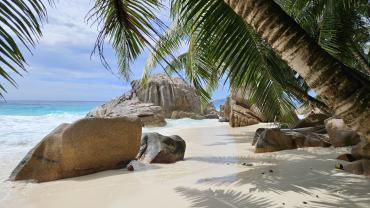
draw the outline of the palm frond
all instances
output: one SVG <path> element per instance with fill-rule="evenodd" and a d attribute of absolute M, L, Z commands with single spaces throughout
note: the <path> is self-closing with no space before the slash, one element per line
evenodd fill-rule
<path fill-rule="evenodd" d="M 316 40 L 320 46 L 344 64 L 353 69 L 361 71 L 368 75 L 370 74 L 369 60 L 365 55 L 367 49 L 364 47 L 370 40 L 369 20 L 370 2 L 366 0 L 308 0 L 299 0 L 295 1 L 289 0 L 275 0 L 284 10 L 300 24 L 302 28 Z"/>
<path fill-rule="evenodd" d="M 94 6 L 90 11 L 87 21 L 96 24 L 101 28 L 93 52 L 98 54 L 104 66 L 109 70 L 111 69 L 104 56 L 104 49 L 105 41 L 108 41 L 112 45 L 116 52 L 119 68 L 122 75 L 128 80 L 130 76 L 131 72 L 130 66 L 131 62 L 137 58 L 146 46 L 150 47 L 161 29 L 164 28 L 164 24 L 157 18 L 156 14 L 162 6 L 161 1 L 159 0 L 96 0 Z"/>
<path fill-rule="evenodd" d="M 41 0 L 28 0 L 20 1 L 4 0 L 0 2 L 0 71 L 0 76 L 9 82 L 14 86 L 16 86 L 16 82 L 12 76 L 13 73 L 20 75 L 22 71 L 26 71 L 26 61 L 22 51 L 22 46 L 31 51 L 31 48 L 35 46 L 37 42 L 42 35 L 41 29 L 43 20 L 45 20 L 47 15 L 46 6 Z M 7 92 L 0 82 L 0 95 L 2 98 L 3 92 Z M 46 1 L 52 5 L 53 1 L 51 0 Z"/>
<path fill-rule="evenodd" d="M 179 11 L 178 17 L 190 30 L 191 39 L 188 54 L 192 54 L 191 58 L 179 57 L 180 65 L 172 62 L 174 66 L 179 66 L 186 71 L 190 80 L 200 88 L 209 92 L 215 89 L 221 77 L 225 76 L 232 84 L 232 88 L 247 88 L 253 92 L 249 93 L 252 104 L 256 104 L 263 112 L 270 121 L 277 117 L 287 122 L 293 122 L 296 118 L 294 111 L 293 101 L 282 84 L 289 76 L 293 83 L 296 79 L 290 68 L 286 69 L 282 69 L 278 64 L 274 65 L 268 62 L 279 57 L 270 55 L 274 54 L 254 32 L 251 28 L 247 25 L 222 1 L 208 1 L 210 0 L 193 1 L 174 2 L 173 11 Z M 275 70 L 275 75 L 281 78 L 277 79 L 272 75 Z M 196 75 L 200 72 L 204 73 L 201 77 Z M 199 80 L 207 80 L 202 85 Z M 298 89 L 303 85 L 296 84 Z M 214 77 L 209 79 L 210 74 Z M 270 50 L 270 54 L 265 52 Z"/>

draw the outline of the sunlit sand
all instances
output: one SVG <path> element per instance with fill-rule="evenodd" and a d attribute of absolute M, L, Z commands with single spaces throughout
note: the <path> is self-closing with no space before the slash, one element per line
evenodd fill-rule
<path fill-rule="evenodd" d="M 254 133 L 257 128 L 270 125 L 265 124 L 233 129 L 226 124 L 220 123 L 215 126 L 178 129 L 170 128 L 158 130 L 160 133 L 169 135 L 176 134 L 181 136 L 187 143 L 187 149 L 184 161 L 173 164 L 158 164 L 146 165 L 134 162 L 135 171 L 120 170 L 108 171 L 81 177 L 40 184 L 17 182 L 5 182 L 1 184 L 1 196 L 0 207 L 18 208 L 33 207 L 41 208 L 62 207 L 120 207 L 210 207 L 215 208 L 234 207 L 367 207 L 370 203 L 370 182 L 366 177 L 347 174 L 334 169 L 336 156 L 349 150 L 345 148 L 311 148 L 263 154 L 254 154 L 254 148 L 251 144 Z M 17 162 L 10 162 L 8 166 L 2 168 L 1 176 L 8 174 Z"/>

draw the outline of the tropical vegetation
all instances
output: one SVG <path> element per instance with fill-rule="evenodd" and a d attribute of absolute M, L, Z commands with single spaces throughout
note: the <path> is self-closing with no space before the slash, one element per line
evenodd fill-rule
<path fill-rule="evenodd" d="M 180 0 L 171 0 L 171 9 L 172 25 L 167 28 L 156 15 L 163 2 L 159 0 L 96 0 L 88 18 L 90 24 L 98 24 L 101 29 L 94 50 L 99 54 L 104 65 L 109 68 L 104 56 L 104 41 L 111 43 L 116 52 L 120 70 L 125 77 L 129 78 L 131 62 L 148 46 L 152 52 L 144 73 L 143 82 L 152 69 L 158 64 L 162 65 L 168 73 L 182 73 L 197 89 L 204 99 L 209 99 L 212 92 L 220 84 L 220 80 L 227 80 L 232 88 L 243 90 L 250 98 L 251 104 L 255 104 L 271 119 L 275 118 L 289 122 L 294 120 L 293 111 L 295 102 L 307 103 L 329 112 L 333 112 L 358 132 L 369 139 L 370 100 L 369 61 L 369 18 L 370 6 L 368 0 Z M 45 6 L 40 0 L 16 1 L 3 0 L 0 5 L 2 26 L 1 31 L 1 76 L 14 84 L 15 82 L 8 71 L 19 73 L 19 69 L 25 70 L 25 61 L 21 51 L 13 37 L 17 37 L 26 48 L 32 47 L 41 34 L 40 25 L 46 15 Z M 176 54 L 177 49 L 185 43 L 189 48 L 184 54 Z M 315 90 L 317 97 L 310 95 L 310 90 Z M 12 33 L 8 33 L 5 27 L 9 28 Z"/>

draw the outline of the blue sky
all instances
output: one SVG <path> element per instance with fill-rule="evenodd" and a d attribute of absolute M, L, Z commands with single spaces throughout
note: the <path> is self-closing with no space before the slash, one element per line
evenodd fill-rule
<path fill-rule="evenodd" d="M 105 101 L 122 94 L 130 89 L 130 84 L 104 69 L 97 57 L 90 57 L 91 52 L 97 35 L 97 29 L 86 24 L 85 17 L 91 6 L 90 0 L 65 0 L 57 1 L 56 8 L 49 8 L 49 21 L 43 27 L 44 34 L 37 47 L 32 51 L 33 55 L 27 55 L 27 60 L 29 65 L 28 72 L 23 74 L 23 77 L 15 77 L 18 84 L 18 88 L 13 87 L 2 80 L 8 92 L 4 97 L 8 100 L 67 100 L 90 101 Z M 144 53 L 132 66 L 133 74 L 132 79 L 139 79 L 148 53 Z M 212 98 L 217 99 L 227 97 L 228 87 L 220 87 Z M 115 69 L 115 56 L 113 51 L 108 47 L 105 54 L 113 69 Z M 160 15 L 162 18 L 168 16 L 166 9 Z"/>

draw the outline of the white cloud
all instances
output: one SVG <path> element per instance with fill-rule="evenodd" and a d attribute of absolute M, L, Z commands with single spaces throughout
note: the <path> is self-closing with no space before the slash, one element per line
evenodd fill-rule
<path fill-rule="evenodd" d="M 52 46 L 58 44 L 80 45 L 79 46 L 88 44 L 90 45 L 94 42 L 97 35 L 97 30 L 92 28 L 87 24 L 85 20 L 88 13 L 92 5 L 89 0 L 78 0 L 80 1 L 72 0 L 61 0 L 56 2 L 56 6 L 48 8 L 48 17 L 49 21 L 44 27 L 44 36 L 40 43 Z"/>
<path fill-rule="evenodd" d="M 48 8 L 49 20 L 44 26 L 43 31 L 44 35 L 36 49 L 32 57 L 27 58 L 29 65 L 28 72 L 21 78 L 15 75 L 18 85 L 18 89 L 16 89 L 4 81 L 7 90 L 6 99 L 11 100 L 81 100 L 85 101 L 92 100 L 108 100 L 130 89 L 129 84 L 122 81 L 105 70 L 96 56 L 90 57 L 93 46 L 98 33 L 96 27 L 90 27 L 85 21 L 87 13 L 91 9 L 93 0 L 57 0 L 55 8 Z M 143 54 L 132 66 L 134 79 L 139 78 L 145 64 L 146 54 Z M 116 59 L 111 48 L 107 46 L 106 51 L 106 57 L 114 70 Z M 163 19 L 168 20 L 168 15 L 164 12 L 157 14 Z M 185 51 L 185 45 L 180 48 L 179 52 Z"/>

